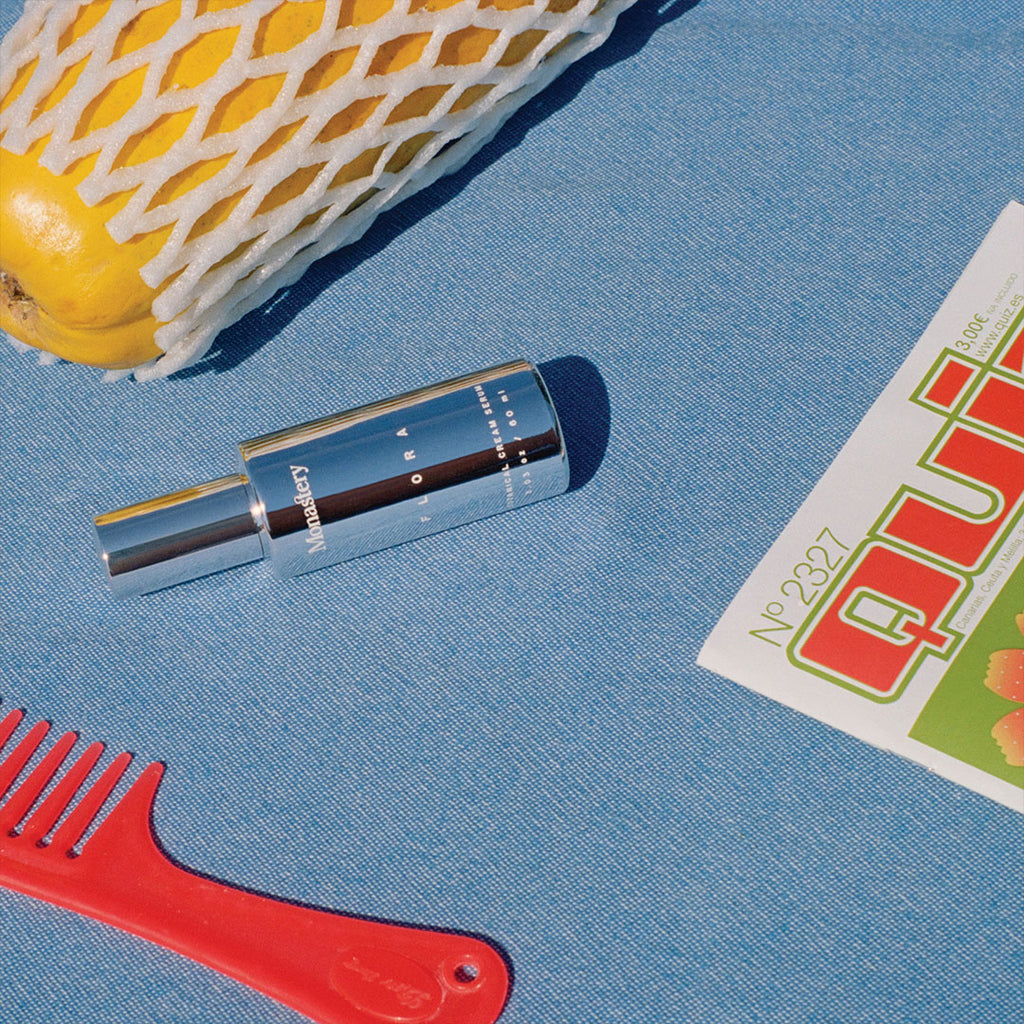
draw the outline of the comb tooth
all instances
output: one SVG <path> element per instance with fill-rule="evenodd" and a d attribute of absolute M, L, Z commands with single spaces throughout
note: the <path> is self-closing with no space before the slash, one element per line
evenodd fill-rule
<path fill-rule="evenodd" d="M 49 723 L 42 721 L 35 725 L 11 753 L 0 765 L 0 800 L 4 797 L 11 785 L 17 778 L 38 747 L 49 730 Z"/>
<path fill-rule="evenodd" d="M 55 833 L 51 845 L 55 848 L 69 851 L 77 844 L 96 816 L 132 760 L 132 754 L 122 753 L 115 758 L 98 779 L 87 791 Z"/>
<path fill-rule="evenodd" d="M 8 713 L 0 723 L 0 751 L 14 732 L 23 717 L 23 711 L 16 709 Z"/>
<path fill-rule="evenodd" d="M 76 742 L 78 736 L 72 732 L 64 734 L 39 763 L 31 773 L 0 809 L 0 832 L 14 829 L 35 803 Z"/>
<path fill-rule="evenodd" d="M 105 748 L 102 742 L 94 742 L 83 752 L 25 824 L 22 835 L 26 841 L 37 842 L 49 833 L 73 798 L 99 759 Z"/>

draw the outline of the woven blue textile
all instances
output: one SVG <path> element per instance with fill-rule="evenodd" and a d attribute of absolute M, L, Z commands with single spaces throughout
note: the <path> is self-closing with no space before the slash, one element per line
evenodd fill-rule
<path fill-rule="evenodd" d="M 469 166 L 387 214 L 361 243 L 318 264 L 299 284 L 222 335 L 206 363 L 157 384 L 102 383 L 100 372 L 64 363 L 48 368 L 6 346 L 0 348 L 0 622 L 0 712 L 14 707 L 168 766 L 154 821 L 163 844 L 180 863 L 241 886 L 341 911 L 482 933 L 502 945 L 516 973 L 503 1024 L 1005 1024 L 1024 1013 L 1022 820 L 1008 809 L 695 667 L 696 653 L 713 624 L 913 345 L 1007 200 L 1024 198 L 1024 33 L 1019 1 L 639 0 L 606 45 L 524 108 Z M 522 355 L 555 365 L 576 450 L 573 487 L 565 496 L 284 583 L 257 564 L 125 603 L 109 596 L 91 542 L 92 515 L 233 470 L 236 441 Z M 302 1024 L 299 1015 L 175 954 L 41 902 L 0 890 L 0 1024 Z M 0 30 L 13 25 L 21 3 L 0 0 Z"/>

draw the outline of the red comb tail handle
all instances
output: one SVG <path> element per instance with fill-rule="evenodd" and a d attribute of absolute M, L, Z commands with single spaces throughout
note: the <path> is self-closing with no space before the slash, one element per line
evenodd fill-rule
<path fill-rule="evenodd" d="M 323 1024 L 494 1024 L 508 995 L 509 974 L 502 956 L 488 943 L 473 937 L 351 917 L 251 893 L 192 873 L 169 860 L 157 844 L 151 825 L 152 809 L 164 766 L 150 763 L 75 855 L 74 848 L 132 760 L 127 753 L 115 758 L 63 821 L 49 844 L 41 845 L 38 836 L 51 826 L 97 760 L 99 752 L 89 747 L 21 831 L 0 836 L 0 883 L 110 924 L 174 950 L 258 990 Z M 26 781 L 25 805 L 41 791 L 71 747 L 65 738 L 56 753 Z M 29 760 L 46 730 L 31 736 Z M 25 752 L 20 745 L 15 752 L 19 761 Z M 47 806 L 61 800 L 61 808 Z"/>

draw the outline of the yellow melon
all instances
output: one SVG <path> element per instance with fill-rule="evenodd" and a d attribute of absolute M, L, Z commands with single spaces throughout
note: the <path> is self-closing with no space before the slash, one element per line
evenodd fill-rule
<path fill-rule="evenodd" d="M 219 331 L 296 279 L 314 259 L 358 238 L 381 211 L 466 161 L 520 105 L 575 60 L 604 40 L 628 0 L 92 0 L 36 0 L 0 47 L 0 327 L 21 343 L 72 361 L 135 372 L 141 378 L 162 376 L 202 357 Z"/>

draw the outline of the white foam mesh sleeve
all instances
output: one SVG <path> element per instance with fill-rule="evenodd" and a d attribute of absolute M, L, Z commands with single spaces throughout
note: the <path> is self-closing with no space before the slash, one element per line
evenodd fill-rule
<path fill-rule="evenodd" d="M 318 28 L 287 52 L 257 56 L 253 47 L 262 22 L 281 6 L 281 0 L 256 0 L 218 11 L 198 0 L 180 0 L 180 16 L 161 37 L 124 56 L 115 56 L 119 37 L 133 19 L 167 0 L 112 0 L 96 24 L 68 46 L 60 40 L 83 6 L 71 0 L 26 0 L 25 12 L 0 46 L 0 97 L 7 94 L 21 70 L 37 62 L 20 94 L 0 115 L 3 148 L 19 154 L 49 135 L 40 163 L 57 175 L 86 155 L 97 154 L 95 166 L 77 191 L 92 206 L 117 193 L 134 191 L 128 203 L 106 223 L 111 236 L 121 243 L 141 233 L 171 227 L 166 243 L 141 272 L 145 283 L 158 291 L 152 311 L 160 323 L 155 340 L 166 355 L 134 372 L 143 379 L 163 376 L 200 359 L 221 330 L 298 278 L 314 260 L 359 238 L 382 211 L 461 165 L 491 138 L 510 115 L 573 62 L 604 42 L 627 0 L 541 0 L 511 9 L 509 0 L 460 0 L 444 10 L 428 11 L 423 0 L 396 0 L 388 12 L 366 25 L 345 25 L 343 0 L 305 0 L 323 15 Z M 195 88 L 165 87 L 169 65 L 200 36 L 223 29 L 238 30 L 230 54 Z M 215 131 L 215 118 L 232 95 L 248 81 L 279 75 L 280 86 L 272 103 L 233 131 Z M 118 157 L 129 142 L 161 118 L 195 109 L 186 131 L 162 154 L 132 167 Z M 139 98 L 116 124 L 83 132 L 90 105 L 117 81 L 146 68 Z M 382 48 L 411 35 L 422 48 L 417 60 L 399 70 L 380 72 Z M 326 89 L 303 89 L 307 73 L 343 50 L 352 66 Z M 328 122 L 356 101 L 382 97 L 362 124 L 332 139 Z M 474 29 L 485 30 L 485 53 L 472 63 L 446 64 L 442 55 Z M 427 86 L 441 98 L 422 116 L 398 119 L 396 107 Z M 199 163 L 215 172 L 169 201 L 163 201 L 177 177 Z M 197 221 L 218 203 L 240 195 L 226 220 L 204 233 L 194 231 Z M 69 92 L 48 111 L 41 108 L 64 74 L 85 62 Z M 298 173 L 304 188 L 291 200 L 275 206 L 271 190 Z M 299 124 L 277 150 L 267 143 L 280 128 Z M 505 52 L 527 40 L 534 45 L 514 64 Z M 344 170 L 360 157 L 367 168 L 352 181 Z"/>

